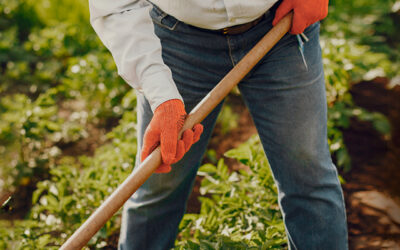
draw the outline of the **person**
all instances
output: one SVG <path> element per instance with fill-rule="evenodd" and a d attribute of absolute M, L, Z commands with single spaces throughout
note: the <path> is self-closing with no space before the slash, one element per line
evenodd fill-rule
<path fill-rule="evenodd" d="M 138 143 L 137 165 L 148 156 L 155 147 L 160 145 L 163 163 L 157 170 L 124 205 L 119 243 L 119 249 L 168 249 L 174 246 L 179 223 L 185 211 L 187 200 L 222 103 L 209 114 L 202 123 L 184 132 L 182 139 L 178 140 L 178 134 L 186 115 L 272 27 L 290 11 L 294 13 L 291 29 L 238 85 L 245 103 L 249 109 L 259 134 L 265 152 L 268 158 L 278 190 L 278 198 L 284 221 L 290 249 L 347 249 L 347 232 L 344 202 L 336 168 L 332 162 L 327 141 L 327 113 L 325 87 L 319 38 L 319 21 L 328 14 L 328 0 L 257 0 L 249 1 L 227 0 L 154 0 L 150 2 L 137 0 L 89 0 L 91 23 L 103 43 L 110 51 L 116 63 L 119 75 L 137 91 Z"/>

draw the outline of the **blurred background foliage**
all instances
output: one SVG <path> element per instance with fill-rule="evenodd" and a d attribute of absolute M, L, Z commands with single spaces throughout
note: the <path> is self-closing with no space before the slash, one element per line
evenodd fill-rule
<path fill-rule="evenodd" d="M 103 46 L 90 26 L 87 1 L 69 0 L 0 0 L 0 195 L 11 192 L 15 194 L 10 202 L 23 207 L 22 211 L 14 211 L 16 215 L 10 219 L 7 213 L 0 215 L 0 249 L 58 248 L 62 243 L 117 186 L 128 175 L 134 164 L 136 153 L 135 115 L 136 97 L 134 91 L 118 77 L 111 55 Z M 331 152 L 338 167 L 344 169 L 351 168 L 351 160 L 347 152 L 341 131 L 349 126 L 351 118 L 371 122 L 378 131 L 386 136 L 390 136 L 390 126 L 383 114 L 367 112 L 353 103 L 349 88 L 352 82 L 380 77 L 394 78 L 400 73 L 399 1 L 357 0 L 353 1 L 331 0 L 329 17 L 322 22 L 321 43 L 323 53 L 329 112 L 328 134 Z M 180 237 L 177 242 L 177 248 L 193 248 L 226 246 L 247 247 L 261 246 L 266 241 L 265 249 L 285 247 L 285 235 L 281 218 L 277 208 L 276 193 L 268 165 L 257 138 L 253 138 L 235 151 L 228 151 L 227 156 L 235 158 L 248 166 L 251 171 L 230 172 L 223 162 L 203 166 L 199 174 L 205 177 L 202 186 L 202 207 L 199 215 L 186 215 L 181 225 Z M 119 217 L 115 216 L 90 242 L 89 247 L 96 248 L 115 246 L 119 225 Z M 238 126 L 239 115 L 235 114 L 229 99 L 218 121 L 222 133 L 227 133 Z M 247 189 L 252 188 L 255 194 L 266 188 L 270 194 L 263 200 L 255 200 L 244 192 L 232 193 L 232 187 Z M 238 205 L 231 211 L 227 205 L 240 200 L 253 204 L 245 210 Z M 250 227 L 255 229 L 250 236 L 245 229 Z M 267 210 L 260 211 L 259 203 Z M 212 184 L 214 179 L 221 180 Z"/>

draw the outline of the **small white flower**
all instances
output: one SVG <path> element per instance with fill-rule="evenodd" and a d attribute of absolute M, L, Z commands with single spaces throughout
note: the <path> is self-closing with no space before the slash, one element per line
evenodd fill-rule
<path fill-rule="evenodd" d="M 74 73 L 78 73 L 80 70 L 80 66 L 78 65 L 73 65 L 71 68 L 71 72 Z"/>

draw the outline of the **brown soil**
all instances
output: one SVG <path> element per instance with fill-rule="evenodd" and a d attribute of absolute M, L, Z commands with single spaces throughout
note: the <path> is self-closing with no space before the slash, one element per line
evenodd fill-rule
<path fill-rule="evenodd" d="M 347 182 L 343 186 L 346 200 L 349 232 L 349 241 L 351 249 L 400 249 L 400 225 L 392 221 L 388 216 L 386 211 L 381 211 L 361 204 L 353 199 L 354 194 L 361 191 L 374 190 L 386 195 L 399 204 L 400 196 L 400 85 L 389 89 L 387 79 L 381 78 L 368 82 L 363 82 L 353 85 L 351 92 L 355 103 L 359 106 L 371 111 L 375 111 L 380 112 L 386 115 L 390 121 L 392 126 L 392 135 L 390 139 L 386 139 L 374 130 L 371 124 L 357 121 L 352 121 L 350 128 L 344 131 L 345 143 L 347 145 L 352 161 L 352 169 L 347 173 L 341 173 Z"/>

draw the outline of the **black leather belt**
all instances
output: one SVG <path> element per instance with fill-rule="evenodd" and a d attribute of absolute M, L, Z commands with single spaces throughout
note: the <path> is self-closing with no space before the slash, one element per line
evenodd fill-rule
<path fill-rule="evenodd" d="M 224 35 L 237 35 L 243 33 L 247 31 L 258 24 L 261 20 L 262 21 L 265 16 L 265 13 L 258 18 L 250 22 L 238 25 L 232 26 L 217 30 L 213 30 Z"/>

